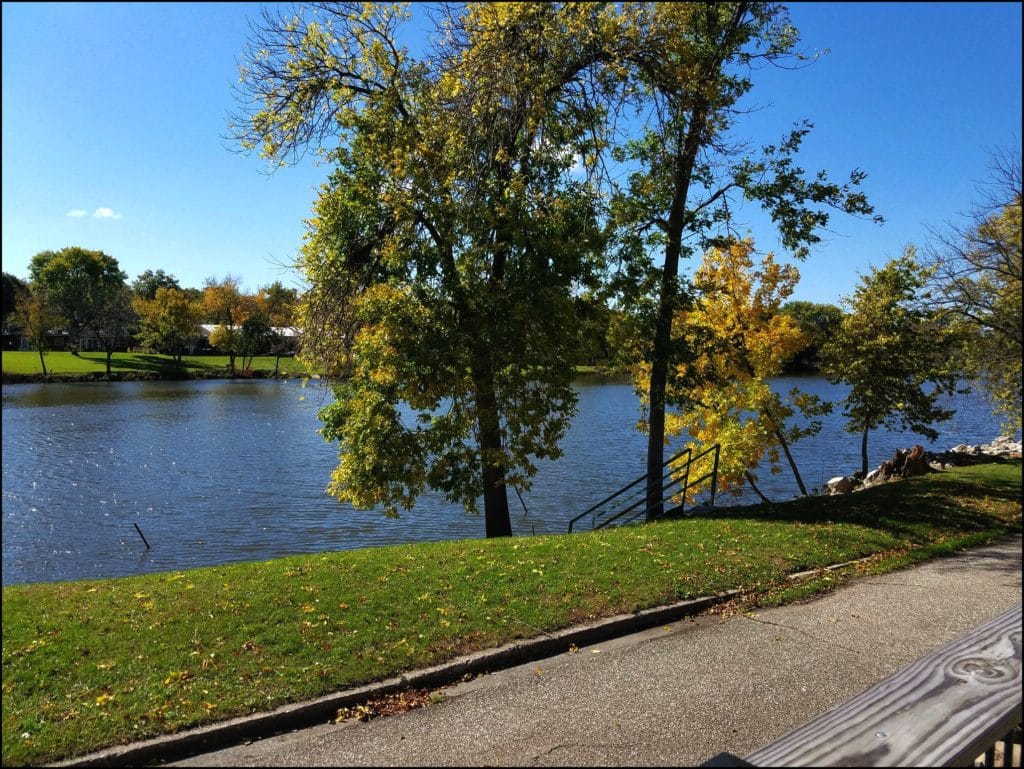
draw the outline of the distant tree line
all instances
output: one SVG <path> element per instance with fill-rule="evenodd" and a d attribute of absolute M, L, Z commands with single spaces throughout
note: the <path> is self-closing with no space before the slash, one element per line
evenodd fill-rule
<path fill-rule="evenodd" d="M 236 372 L 236 360 L 240 358 L 242 371 L 249 369 L 254 355 L 271 354 L 279 356 L 294 346 L 294 339 L 278 330 L 295 326 L 299 292 L 277 281 L 250 294 L 241 291 L 239 279 L 229 274 L 222 279 L 208 278 L 202 288 L 181 287 L 176 277 L 161 270 L 146 270 L 130 283 L 115 258 L 103 252 L 72 246 L 56 251 L 43 251 L 32 257 L 27 281 L 3 272 L 3 326 L 16 328 L 39 354 L 42 371 L 46 373 L 45 354 L 56 330 L 66 331 L 70 352 L 80 354 L 85 343 L 106 353 L 106 372 L 109 377 L 113 352 L 130 345 L 166 354 L 180 362 L 183 352 L 198 341 L 200 324 L 215 324 L 208 344 L 229 356 L 230 372 Z"/>

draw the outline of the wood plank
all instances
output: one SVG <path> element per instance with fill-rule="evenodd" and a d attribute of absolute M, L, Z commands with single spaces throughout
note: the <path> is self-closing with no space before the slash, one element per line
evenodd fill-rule
<path fill-rule="evenodd" d="M 971 766 L 972 761 L 1021 721 L 1022 608 L 1020 604 L 932 653 L 917 660 L 875 686 L 832 709 L 746 757 L 748 763 L 759 766 Z"/>

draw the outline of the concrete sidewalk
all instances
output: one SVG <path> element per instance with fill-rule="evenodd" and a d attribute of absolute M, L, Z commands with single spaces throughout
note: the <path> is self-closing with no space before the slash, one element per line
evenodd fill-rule
<path fill-rule="evenodd" d="M 742 757 L 822 712 L 856 694 L 1021 600 L 1021 540 L 1020 536 L 893 573 L 861 579 L 826 596 L 804 603 L 723 619 L 710 615 L 628 635 L 444 689 L 445 702 L 399 715 L 358 723 L 327 724 L 180 761 L 180 766 L 346 766 L 353 765 L 570 766 L 695 765 L 723 751 Z"/>

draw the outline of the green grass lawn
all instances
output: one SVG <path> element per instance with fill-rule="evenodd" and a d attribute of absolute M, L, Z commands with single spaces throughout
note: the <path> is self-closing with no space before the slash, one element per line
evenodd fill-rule
<path fill-rule="evenodd" d="M 111 364 L 112 374 L 119 375 L 165 378 L 179 376 L 208 376 L 225 374 L 229 360 L 228 356 L 183 356 L 180 366 L 169 356 L 158 354 L 134 353 L 113 353 Z M 64 376 L 104 375 L 106 369 L 105 354 L 101 352 L 86 352 L 77 357 L 69 352 L 55 352 L 45 353 L 47 372 L 57 378 Z M 4 374 L 17 376 L 38 375 L 42 373 L 38 353 L 33 351 L 2 351 L 2 369 Z M 281 357 L 279 372 L 297 376 L 305 373 L 305 367 L 293 357 Z M 270 372 L 274 370 L 275 360 L 274 356 L 258 356 L 253 363 L 253 370 Z M 238 368 L 241 364 L 240 358 L 235 360 Z"/>
<path fill-rule="evenodd" d="M 704 517 L 577 534 L 427 543 L 328 553 L 126 578 L 12 586 L 3 588 L 3 764 L 43 763 L 296 701 L 441 662 L 460 654 L 563 628 L 582 621 L 736 588 L 746 591 L 745 606 L 773 603 L 820 591 L 868 570 L 887 570 L 1021 529 L 1021 463 L 981 465 L 885 485 L 843 497 L 815 497 L 782 504 L 718 510 Z M 786 574 L 878 554 L 870 561 L 794 587 Z"/>
<path fill-rule="evenodd" d="M 183 356 L 180 365 L 167 355 L 144 353 L 113 353 L 111 363 L 112 375 L 116 378 L 198 378 L 226 376 L 229 360 L 227 355 Z M 68 352 L 54 351 L 45 353 L 47 374 L 50 379 L 72 381 L 105 377 L 105 354 L 100 352 L 86 352 L 76 356 Z M 2 351 L 2 373 L 11 379 L 42 377 L 38 351 Z M 304 365 L 294 357 L 280 357 L 278 367 L 279 374 L 290 376 L 304 376 L 308 373 Z M 269 373 L 275 370 L 274 356 L 257 356 L 252 363 L 253 371 Z M 578 375 L 608 375 L 604 368 L 593 366 L 577 366 Z M 235 366 L 240 368 L 242 360 L 238 358 Z"/>

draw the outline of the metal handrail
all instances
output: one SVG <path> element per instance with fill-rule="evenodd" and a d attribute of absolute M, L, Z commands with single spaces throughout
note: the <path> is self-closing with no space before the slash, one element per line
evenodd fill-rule
<path fill-rule="evenodd" d="M 687 460 L 684 473 L 684 483 L 680 484 L 680 488 L 684 496 L 683 502 L 651 520 L 655 520 L 675 512 L 682 513 L 685 507 L 685 492 L 709 478 L 712 479 L 711 495 L 707 503 L 708 507 L 713 507 L 717 488 L 717 471 L 720 452 L 720 446 L 716 444 Z M 694 462 L 712 451 L 716 452 L 712 470 L 691 483 L 688 479 L 690 467 Z M 636 507 L 636 504 L 626 510 L 594 526 L 594 530 L 605 527 L 610 523 Z M 643 510 L 622 522 L 621 526 L 636 520 L 643 512 Z M 670 482 L 661 488 L 663 502 L 665 497 L 664 492 L 674 483 Z"/>
<path fill-rule="evenodd" d="M 681 512 L 685 505 L 685 492 L 710 478 L 711 482 L 710 499 L 707 506 L 713 507 L 717 489 L 717 475 L 720 456 L 720 444 L 714 444 L 694 456 L 690 447 L 678 452 L 662 464 L 662 470 L 688 454 L 683 470 L 682 482 L 672 477 L 672 470 L 662 476 L 662 484 L 660 489 L 661 501 L 665 501 L 665 491 L 678 484 L 683 495 L 683 503 L 673 508 L 668 512 Z M 649 491 L 641 498 L 626 508 L 597 523 L 595 512 L 616 498 L 648 479 L 648 474 L 644 474 L 611 494 L 572 519 L 568 526 L 568 532 L 572 533 L 575 524 L 590 514 L 593 518 L 592 530 L 602 528 L 620 519 L 641 505 L 645 505 L 644 510 L 648 509 L 651 496 Z M 690 481 L 690 467 L 696 461 L 714 451 L 714 461 L 712 470 L 695 481 Z M 639 517 L 641 513 L 637 513 L 622 523 L 628 523 Z M 661 518 L 668 513 L 663 511 Z"/>
<path fill-rule="evenodd" d="M 593 530 L 603 528 L 619 518 L 635 509 L 641 505 L 645 505 L 644 510 L 627 520 L 626 523 L 630 522 L 646 511 L 646 507 L 648 502 L 648 494 L 625 509 L 593 526 Z M 660 489 L 662 499 L 664 499 L 665 493 L 669 488 L 678 483 L 675 479 L 671 479 L 670 476 L 663 476 L 663 481 L 665 477 L 670 477 L 669 483 L 663 483 Z"/>
<path fill-rule="evenodd" d="M 707 504 L 711 507 L 714 506 L 717 490 L 717 478 L 721 447 L 720 444 L 714 444 L 701 452 L 696 456 L 691 458 L 690 464 L 713 451 L 715 455 L 714 458 L 713 467 L 711 471 L 687 486 L 687 489 L 698 485 L 709 477 L 711 478 L 710 498 Z M 688 473 L 689 465 L 686 469 Z"/>
<path fill-rule="evenodd" d="M 648 474 L 645 474 L 623 487 L 613 493 L 601 501 L 595 504 L 582 513 L 577 516 L 570 521 L 568 531 L 572 534 L 573 525 L 578 521 L 643 481 L 647 480 Z M 692 449 L 686 448 L 671 457 L 662 464 L 662 469 L 668 466 L 679 457 L 687 453 L 692 453 Z"/>

